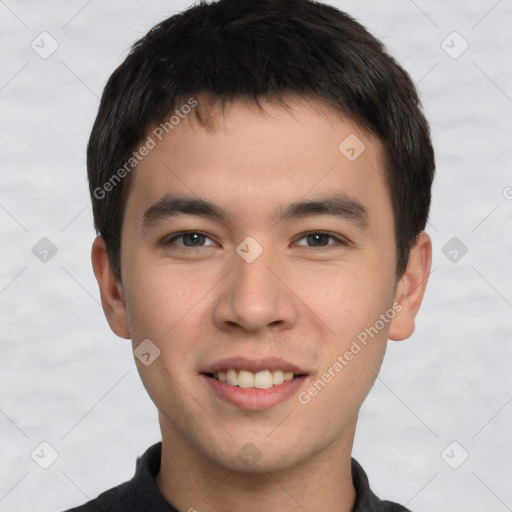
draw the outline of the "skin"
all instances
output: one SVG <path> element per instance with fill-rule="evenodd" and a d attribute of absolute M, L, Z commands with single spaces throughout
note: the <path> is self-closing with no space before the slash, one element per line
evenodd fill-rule
<path fill-rule="evenodd" d="M 223 115 L 214 108 L 209 112 L 215 128 L 207 130 L 190 114 L 144 158 L 135 170 L 125 209 L 121 252 L 121 282 L 111 273 L 103 240 L 98 237 L 93 244 L 92 259 L 107 320 L 116 335 L 132 340 L 134 348 L 148 338 L 160 349 L 160 356 L 147 366 L 135 359 L 144 385 L 158 409 L 163 444 L 162 465 L 156 482 L 164 497 L 180 510 L 216 511 L 351 510 L 356 499 L 349 465 L 358 412 L 373 384 L 383 359 L 388 339 L 401 340 L 411 336 L 431 266 L 431 243 L 427 233 L 420 234 L 404 275 L 397 279 L 393 214 L 382 162 L 381 142 L 330 107 L 312 99 L 289 98 L 292 111 L 275 102 L 263 100 L 264 112 L 241 99 L 228 105 Z M 248 411 L 235 407 L 216 396 L 199 374 L 206 366 L 226 357 L 243 356 L 252 359 L 277 356 L 308 370 L 309 375 L 300 391 L 307 390 L 350 346 L 356 336 L 374 323 L 397 303 L 402 310 L 307 404 L 300 404 L 296 395 L 265 411 Z M 361 203 L 369 213 L 366 229 L 349 219 L 326 215 L 314 215 L 275 222 L 271 215 L 275 207 L 299 200 L 324 198 L 338 191 Z M 186 213 L 165 219 L 144 230 L 143 213 L 168 193 L 205 199 L 222 206 L 232 217 L 230 223 Z M 349 134 L 355 134 L 367 147 L 352 163 L 337 148 Z M 253 263 L 247 263 L 235 250 L 247 236 L 253 237 L 264 251 Z M 189 237 L 169 242 L 170 235 L 187 230 L 207 235 L 194 248 Z M 256 447 L 258 456 L 249 462 L 237 455 L 248 441 Z M 312 240 L 305 235 L 320 231 L 329 235 Z"/>

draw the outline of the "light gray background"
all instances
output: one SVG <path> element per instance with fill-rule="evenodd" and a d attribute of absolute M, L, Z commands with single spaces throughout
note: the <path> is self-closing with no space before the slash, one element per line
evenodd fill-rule
<path fill-rule="evenodd" d="M 156 410 L 140 383 L 128 341 L 115 338 L 104 319 L 90 262 L 90 248 L 94 235 L 85 172 L 85 148 L 103 86 L 132 43 L 157 22 L 187 6 L 189 2 L 0 0 L 1 60 L 0 78 L 1 162 L 0 212 L 2 247 L 0 254 L 1 349 L 0 356 L 0 511 L 58 511 L 95 497 L 102 491 L 132 477 L 137 456 L 160 438 Z M 331 2 L 354 16 L 382 40 L 416 81 L 432 130 L 437 159 L 437 172 L 429 228 L 434 244 L 433 271 L 415 334 L 408 342 L 391 342 L 382 372 L 361 413 L 353 454 L 367 471 L 375 493 L 421 512 L 472 512 L 512 510 L 512 416 L 511 337 L 512 290 L 511 255 L 512 176 L 511 172 L 512 92 L 510 58 L 512 43 L 512 0 L 451 1 L 399 0 L 382 2 L 353 0 Z M 34 256 L 31 248 L 44 236 L 57 246 L 58 253 L 45 263 Z M 31 48 L 31 42 L 49 50 L 51 41 L 38 35 L 46 30 L 60 46 L 45 60 Z M 59 453 L 55 462 L 45 471 L 30 456 L 35 449 L 40 461 L 50 461 L 50 450 L 38 445 L 45 440 Z M 454 236 L 469 249 L 466 254 L 443 254 L 443 246 Z M 457 469 L 450 468 L 462 462 L 466 450 L 470 457 Z M 470 47 L 455 59 L 466 40 Z"/>

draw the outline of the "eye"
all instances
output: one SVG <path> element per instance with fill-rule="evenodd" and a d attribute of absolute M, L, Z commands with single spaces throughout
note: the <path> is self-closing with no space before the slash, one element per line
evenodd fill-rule
<path fill-rule="evenodd" d="M 167 245 L 173 244 L 181 246 L 188 248 L 195 248 L 199 247 L 216 245 L 208 236 L 200 232 L 194 231 L 186 231 L 188 232 L 177 233 L 168 237 L 164 240 L 164 244 Z M 209 240 L 212 243 L 204 243 Z"/>
<path fill-rule="evenodd" d="M 313 232 L 307 233 L 301 236 L 294 244 L 300 246 L 313 247 L 317 247 L 321 248 L 336 245 L 347 245 L 347 241 L 343 238 L 332 235 L 328 233 L 318 231 L 320 232 Z M 301 240 L 305 240 L 307 243 L 300 243 Z M 334 240 L 334 243 L 329 243 L 329 240 Z"/>

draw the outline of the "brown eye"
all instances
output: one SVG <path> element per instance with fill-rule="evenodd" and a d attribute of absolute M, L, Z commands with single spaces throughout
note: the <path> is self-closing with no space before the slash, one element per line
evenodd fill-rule
<path fill-rule="evenodd" d="M 325 247 L 340 244 L 344 245 L 347 243 L 342 239 L 340 238 L 325 232 L 313 232 L 302 235 L 295 244 L 300 246 L 315 247 Z M 300 243 L 301 240 L 305 240 L 307 243 Z M 334 243 L 329 243 L 330 240 L 334 240 Z"/>
<path fill-rule="evenodd" d="M 198 247 L 202 247 L 206 245 L 214 245 L 213 242 L 209 244 L 205 244 L 206 241 L 211 241 L 207 236 L 199 232 L 193 231 L 184 232 L 177 234 L 166 240 L 166 244 L 173 244 L 180 245 L 186 247 L 193 248 Z"/>

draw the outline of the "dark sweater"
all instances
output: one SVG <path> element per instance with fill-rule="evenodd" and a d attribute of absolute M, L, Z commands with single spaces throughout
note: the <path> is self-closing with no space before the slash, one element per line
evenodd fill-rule
<path fill-rule="evenodd" d="M 160 469 L 162 443 L 160 442 L 150 447 L 142 456 L 137 459 L 135 476 L 130 480 L 103 493 L 97 498 L 79 507 L 67 510 L 66 512 L 180 512 L 166 501 L 156 485 L 155 479 Z M 352 458 L 352 475 L 356 493 L 356 501 L 352 512 L 411 512 L 400 505 L 387 501 L 381 501 L 374 495 L 369 486 L 368 478 L 360 465 Z"/>

